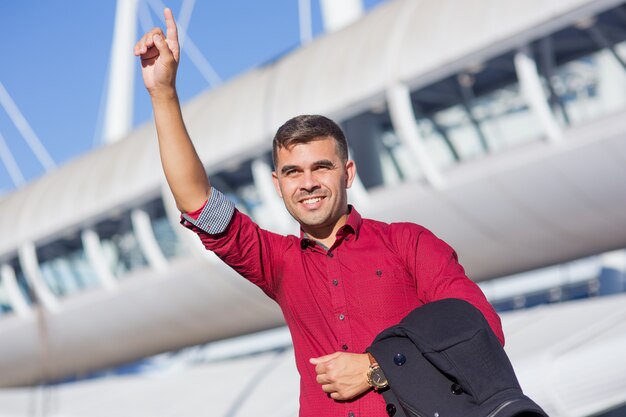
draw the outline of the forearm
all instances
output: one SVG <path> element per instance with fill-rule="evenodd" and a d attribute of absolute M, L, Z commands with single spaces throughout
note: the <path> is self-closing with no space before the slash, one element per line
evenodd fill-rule
<path fill-rule="evenodd" d="M 183 119 L 180 105 L 175 89 L 150 94 L 153 107 L 161 160 L 166 179 L 175 199 L 178 209 L 183 212 L 191 212 L 201 207 L 208 197 L 211 189 L 206 173 L 187 131 Z"/>

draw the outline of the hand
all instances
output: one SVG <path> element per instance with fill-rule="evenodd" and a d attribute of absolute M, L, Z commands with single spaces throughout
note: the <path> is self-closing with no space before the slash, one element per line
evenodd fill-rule
<path fill-rule="evenodd" d="M 367 374 L 370 363 L 367 354 L 357 354 L 341 352 L 336 352 L 332 354 L 316 358 L 311 358 L 309 362 L 315 366 L 315 370 L 317 374 L 317 382 L 321 385 L 324 392 L 329 393 L 331 398 L 344 401 L 352 399 L 361 394 L 367 391 L 370 387 L 367 381 Z"/>
<path fill-rule="evenodd" d="M 161 91 L 175 92 L 175 86 L 176 72 L 180 56 L 180 50 L 176 24 L 171 10 L 167 7 L 164 12 L 167 34 L 165 37 L 161 28 L 154 28 L 145 34 L 136 44 L 134 48 L 134 52 L 135 56 L 139 56 L 141 60 L 143 81 L 151 96 L 153 96 Z"/>

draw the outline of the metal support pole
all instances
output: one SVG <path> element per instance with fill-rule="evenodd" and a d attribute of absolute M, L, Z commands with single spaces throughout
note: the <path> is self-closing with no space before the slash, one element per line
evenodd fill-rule
<path fill-rule="evenodd" d="M 357 20 L 363 15 L 364 11 L 362 0 L 321 0 L 320 4 L 323 20 L 324 27 L 327 32 L 333 32 L 339 30 L 344 27 Z"/>
<path fill-rule="evenodd" d="M 136 28 L 138 0 L 117 0 L 113 44 L 112 43 L 107 100 L 103 137 L 105 143 L 112 143 L 118 141 L 130 132 L 132 128 L 133 109 L 135 58 L 131 52 L 136 39 Z"/>
<path fill-rule="evenodd" d="M 311 0 L 299 0 L 298 3 L 299 18 L 300 40 L 301 45 L 305 45 L 311 42 L 313 38 L 312 28 L 311 5 Z"/>

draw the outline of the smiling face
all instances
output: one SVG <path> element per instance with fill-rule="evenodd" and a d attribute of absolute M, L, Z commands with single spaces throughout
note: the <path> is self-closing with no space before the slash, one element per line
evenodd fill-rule
<path fill-rule="evenodd" d="M 343 162 L 337 150 L 336 141 L 331 137 L 321 137 L 306 143 L 299 143 L 287 148 L 279 148 L 277 152 L 276 165 L 276 170 L 273 174 L 274 184 L 288 211 L 300 224 L 303 230 L 313 238 L 322 241 L 329 240 L 334 241 L 335 232 L 346 222 L 348 210 L 347 190 L 351 185 L 355 176 L 355 163 L 350 160 Z"/>

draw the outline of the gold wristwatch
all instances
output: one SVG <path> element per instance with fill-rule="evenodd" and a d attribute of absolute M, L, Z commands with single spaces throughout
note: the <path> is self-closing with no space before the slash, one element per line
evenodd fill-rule
<path fill-rule="evenodd" d="M 370 365 L 369 369 L 367 373 L 367 381 L 369 385 L 377 391 L 385 388 L 388 386 L 388 382 L 382 370 L 376 360 L 370 352 L 367 352 L 370 361 Z"/>

